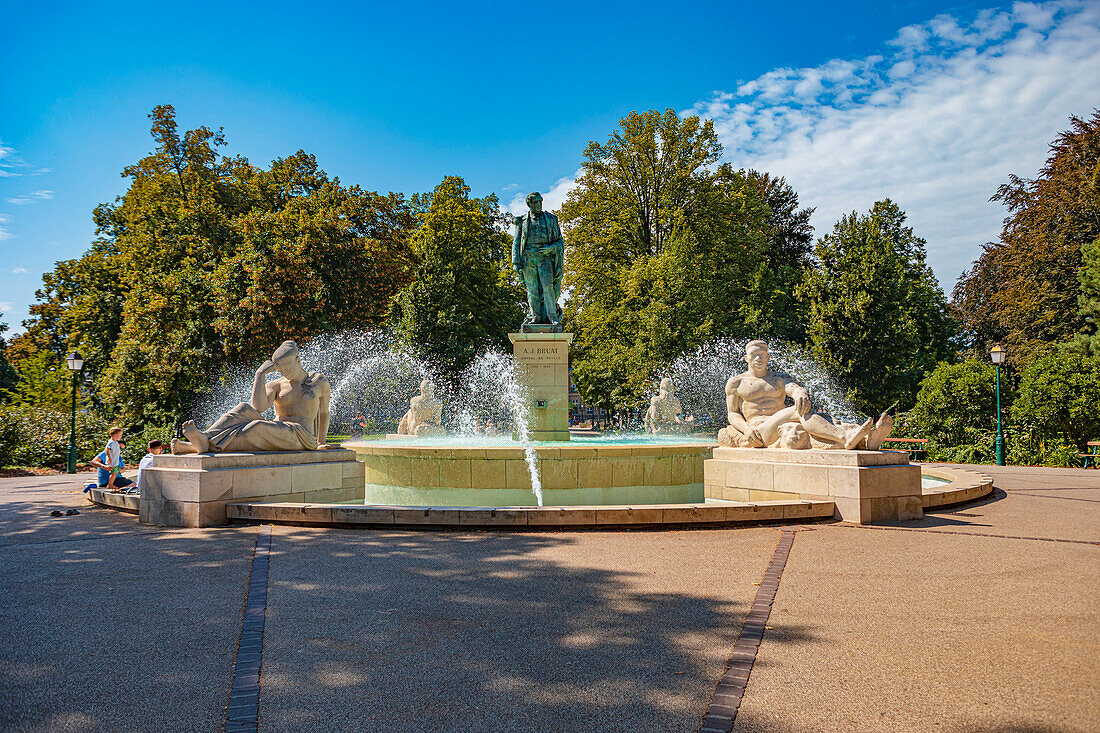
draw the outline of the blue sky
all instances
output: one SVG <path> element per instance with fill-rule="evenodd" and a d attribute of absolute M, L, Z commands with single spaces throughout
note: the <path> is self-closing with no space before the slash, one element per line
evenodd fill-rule
<path fill-rule="evenodd" d="M 1003 211 L 986 200 L 1009 173 L 1033 175 L 1069 114 L 1087 115 L 1100 99 L 1100 3 L 1062 0 L 1053 3 L 789 2 L 774 10 L 761 3 L 420 3 L 18 4 L 8 5 L 0 69 L 0 311 L 16 331 L 44 271 L 86 249 L 92 236 L 91 209 L 125 190 L 120 170 L 150 150 L 147 113 L 156 104 L 173 103 L 182 126 L 224 126 L 230 151 L 261 163 L 305 148 L 330 173 L 373 190 L 424 191 L 449 174 L 463 175 L 478 195 L 496 192 L 506 205 L 526 190 L 543 190 L 552 209 L 568 191 L 587 140 L 606 138 L 621 117 L 632 110 L 666 107 L 715 119 L 730 161 L 788 176 L 806 203 L 817 207 L 814 223 L 820 235 L 841 214 L 890 195 L 909 212 L 917 233 L 929 239 L 930 261 L 946 288 L 997 232 Z"/>

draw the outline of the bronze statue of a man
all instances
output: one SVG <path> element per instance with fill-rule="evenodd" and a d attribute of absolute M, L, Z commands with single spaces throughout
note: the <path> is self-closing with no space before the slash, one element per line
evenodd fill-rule
<path fill-rule="evenodd" d="M 557 216 L 542 210 L 542 196 L 536 191 L 527 196 L 528 213 L 515 218 L 515 232 L 512 253 L 512 266 L 527 288 L 529 313 L 520 331 L 562 332 L 562 311 L 558 304 L 564 269 L 564 244 Z"/>

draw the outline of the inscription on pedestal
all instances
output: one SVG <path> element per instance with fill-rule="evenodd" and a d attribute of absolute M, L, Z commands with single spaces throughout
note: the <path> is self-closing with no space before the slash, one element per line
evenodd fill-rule
<path fill-rule="evenodd" d="M 538 341 L 532 342 L 517 341 L 514 346 L 514 356 L 518 362 L 532 364 L 568 363 L 568 342 L 542 342 Z"/>

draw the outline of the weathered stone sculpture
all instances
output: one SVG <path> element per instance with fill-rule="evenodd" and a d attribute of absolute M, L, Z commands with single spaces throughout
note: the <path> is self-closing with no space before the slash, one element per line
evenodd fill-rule
<path fill-rule="evenodd" d="M 564 269 L 564 243 L 557 217 L 551 213 L 542 211 L 542 195 L 534 191 L 526 199 L 529 211 L 526 215 L 515 217 L 515 232 L 512 251 L 512 266 L 525 285 L 528 296 L 529 313 L 521 328 L 521 332 L 550 332 L 557 333 L 562 331 L 562 311 L 558 304 Z"/>
<path fill-rule="evenodd" d="M 182 430 L 187 440 L 173 439 L 171 446 L 173 454 L 261 451 L 292 451 L 313 450 L 323 447 L 329 424 L 330 384 L 322 374 L 305 372 L 301 364 L 298 348 L 293 341 L 286 341 L 256 370 L 250 402 L 242 402 L 219 418 L 204 431 L 198 429 L 193 420 L 183 423 Z M 261 413 L 273 406 L 276 420 L 266 420 Z M 274 370 L 283 376 L 268 383 L 265 377 Z"/>
<path fill-rule="evenodd" d="M 410 408 L 401 419 L 398 429 L 398 435 L 411 435 L 422 436 L 439 434 L 443 432 L 440 426 L 442 405 L 435 397 L 435 386 L 429 379 L 424 379 L 420 386 L 420 394 L 413 396 L 410 400 Z"/>
<path fill-rule="evenodd" d="M 877 450 L 892 428 L 893 418 L 884 412 L 876 422 L 869 418 L 861 425 L 834 422 L 829 418 L 813 410 L 808 391 L 785 375 L 769 370 L 769 347 L 762 341 L 750 341 L 746 346 L 747 371 L 730 378 L 725 388 L 729 426 L 719 431 L 719 445 L 754 448 L 779 447 L 795 449 L 821 448 L 826 449 L 856 449 Z M 794 406 L 784 407 L 785 399 L 789 396 L 794 402 Z"/>
<path fill-rule="evenodd" d="M 682 409 L 680 400 L 675 396 L 675 387 L 672 379 L 667 377 L 660 381 L 659 393 L 651 398 L 651 403 L 643 420 L 645 432 L 652 434 L 686 433 L 691 431 L 691 420 L 683 420 L 680 416 Z"/>

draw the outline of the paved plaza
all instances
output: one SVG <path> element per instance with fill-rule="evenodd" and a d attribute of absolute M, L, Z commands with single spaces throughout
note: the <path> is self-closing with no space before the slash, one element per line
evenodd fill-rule
<path fill-rule="evenodd" d="M 998 487 L 992 498 L 892 526 L 866 527 L 836 523 L 678 531 L 560 532 L 412 531 L 242 526 L 188 531 L 139 525 L 136 517 L 89 505 L 70 476 L 0 479 L 0 729 L 7 731 L 223 731 L 259 533 L 271 532 L 265 600 L 258 720 L 260 731 L 699 731 L 716 692 L 782 536 L 795 529 L 733 730 L 803 733 L 814 731 L 1097 731 L 1100 719 L 1100 471 L 982 467 Z M 78 507 L 79 516 L 49 517 L 50 510 Z"/>

